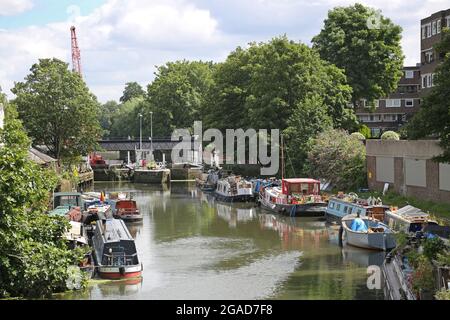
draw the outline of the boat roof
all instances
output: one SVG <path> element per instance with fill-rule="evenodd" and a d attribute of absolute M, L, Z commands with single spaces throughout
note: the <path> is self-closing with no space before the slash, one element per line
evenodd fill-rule
<path fill-rule="evenodd" d="M 411 217 L 429 216 L 430 215 L 424 212 L 420 209 L 412 206 L 411 205 L 407 205 L 407 206 L 401 208 L 394 212 L 398 215 L 406 216 Z"/>
<path fill-rule="evenodd" d="M 81 196 L 81 193 L 75 192 L 61 192 L 57 193 L 54 193 L 55 198 L 57 196 Z"/>
<path fill-rule="evenodd" d="M 109 219 L 103 222 L 103 226 L 104 230 L 103 235 L 105 239 L 105 242 L 118 242 L 122 240 L 133 240 L 133 239 L 126 226 L 123 220 L 117 219 Z"/>
<path fill-rule="evenodd" d="M 309 178 L 292 178 L 290 179 L 283 179 L 283 181 L 288 183 L 291 184 L 308 183 L 320 183 L 320 181 L 318 180 L 313 179 Z"/>

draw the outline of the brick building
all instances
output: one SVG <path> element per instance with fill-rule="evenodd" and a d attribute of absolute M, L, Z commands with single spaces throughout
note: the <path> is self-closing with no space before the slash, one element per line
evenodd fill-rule
<path fill-rule="evenodd" d="M 440 202 L 445 202 L 450 203 L 450 164 L 438 163 L 432 160 L 433 157 L 440 155 L 443 151 L 435 140 L 402 141 L 384 140 L 366 140 L 367 157 L 368 185 L 371 190 L 382 190 L 386 182 L 390 185 L 389 189 L 403 195 Z"/>
<path fill-rule="evenodd" d="M 434 46 L 442 40 L 442 30 L 445 26 L 450 28 L 450 9 L 446 9 L 435 13 L 421 20 L 421 62 L 414 66 L 404 67 L 404 72 L 402 77 L 399 82 L 397 90 L 386 98 L 375 101 L 375 108 L 370 108 L 365 105 L 365 101 L 361 101 L 355 111 L 360 123 L 367 125 L 371 130 L 373 137 L 379 137 L 384 131 L 391 130 L 397 131 L 420 109 L 421 98 L 428 93 L 433 84 L 433 79 L 436 68 L 443 58 L 435 52 Z"/>

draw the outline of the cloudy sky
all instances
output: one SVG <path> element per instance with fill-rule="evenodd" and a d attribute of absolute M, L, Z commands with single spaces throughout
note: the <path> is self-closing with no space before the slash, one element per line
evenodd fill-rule
<path fill-rule="evenodd" d="M 136 81 L 145 86 L 154 78 L 155 65 L 178 59 L 195 59 L 223 61 L 230 51 L 251 41 L 264 41 L 285 33 L 289 38 L 309 44 L 312 37 L 319 32 L 329 9 L 335 6 L 352 4 L 356 1 L 337 0 L 104 0 L 0 0 L 0 86 L 12 98 L 10 90 L 15 81 L 23 80 L 32 64 L 40 58 L 56 57 L 70 63 L 70 25 L 77 27 L 84 77 L 92 91 L 102 101 L 120 98 L 125 82 Z M 419 61 L 420 43 L 420 19 L 433 13 L 450 7 L 448 0 L 362 0 L 358 2 L 381 10 L 384 15 L 403 27 L 403 39 L 402 43 L 407 65 L 413 65 Z"/>

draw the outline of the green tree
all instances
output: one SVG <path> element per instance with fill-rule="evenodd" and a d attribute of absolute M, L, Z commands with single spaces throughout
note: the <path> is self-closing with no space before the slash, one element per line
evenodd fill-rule
<path fill-rule="evenodd" d="M 329 12 L 323 28 L 319 34 L 313 38 L 313 48 L 317 49 L 322 58 L 345 70 L 349 84 L 353 87 L 353 103 L 361 99 L 367 99 L 370 103 L 377 99 L 388 95 L 395 90 L 402 75 L 403 61 L 403 56 L 400 43 L 402 30 L 400 26 L 396 25 L 389 19 L 383 16 L 377 11 L 359 4 L 346 7 L 337 7 Z"/>
<path fill-rule="evenodd" d="M 14 101 L 24 126 L 35 145 L 44 145 L 48 148 L 50 155 L 58 159 L 71 158 L 86 154 L 94 150 L 97 145 L 96 141 L 101 135 L 101 130 L 98 119 L 99 105 L 94 95 L 90 93 L 86 85 L 79 75 L 68 70 L 68 64 L 57 59 L 42 59 L 30 69 L 31 73 L 25 78 L 25 82 L 16 83 L 12 91 L 17 96 Z"/>
<path fill-rule="evenodd" d="M 434 86 L 429 94 L 424 97 L 420 110 L 416 114 L 407 126 L 408 137 L 412 139 L 417 139 L 432 136 L 440 140 L 439 144 L 444 150 L 442 155 L 436 158 L 442 162 L 450 162 L 450 102 L 450 46 L 450 29 L 446 28 L 443 31 L 443 40 L 436 47 L 437 52 L 444 58 L 443 62 L 438 66 L 433 80 Z"/>
<path fill-rule="evenodd" d="M 118 110 L 111 116 L 110 136 L 117 137 L 138 137 L 140 133 L 139 121 L 139 114 L 143 112 L 144 108 L 148 108 L 145 99 L 141 97 L 139 98 L 134 98 L 122 104 Z M 144 125 L 146 121 L 143 121 L 143 129 L 145 129 Z M 148 134 L 147 132 L 143 130 L 143 134 Z"/>
<path fill-rule="evenodd" d="M 381 139 L 384 140 L 400 140 L 400 138 L 399 134 L 393 131 L 386 131 L 381 135 Z"/>
<path fill-rule="evenodd" d="M 366 150 L 363 143 L 343 130 L 332 129 L 319 133 L 317 137 L 309 141 L 308 161 L 306 167 L 306 171 L 313 177 L 325 179 L 329 181 L 335 186 L 345 190 L 354 189 L 365 185 L 366 181 Z"/>
<path fill-rule="evenodd" d="M 371 137 L 371 131 L 369 127 L 365 125 L 361 125 L 359 129 L 359 132 L 364 135 L 364 136 L 366 139 L 370 139 Z"/>
<path fill-rule="evenodd" d="M 30 142 L 23 130 L 21 123 L 13 117 L 15 113 L 13 109 L 7 108 L 5 128 L 0 131 L 0 277 L 0 298 L 11 297 L 30 297 L 34 298 L 47 297 L 52 293 L 66 290 L 65 282 L 68 276 L 68 267 L 80 261 L 79 252 L 68 250 L 63 237 L 64 232 L 68 229 L 68 221 L 63 218 L 52 218 L 44 213 L 48 203 L 48 198 L 57 181 L 53 172 L 42 169 L 28 159 L 28 150 Z"/>
<path fill-rule="evenodd" d="M 124 103 L 133 99 L 136 98 L 144 97 L 145 96 L 145 92 L 141 85 L 136 82 L 130 82 L 126 83 L 124 91 L 122 97 L 120 98 L 120 102 Z"/>
<path fill-rule="evenodd" d="M 144 112 L 145 132 L 150 132 L 150 123 L 151 119 L 150 112 L 153 112 L 153 128 L 154 136 L 170 136 L 175 128 L 192 128 L 194 120 L 202 120 L 202 115 L 208 91 L 213 82 L 212 73 L 214 66 L 212 62 L 192 61 L 184 61 L 169 62 L 158 68 L 155 79 L 148 87 L 148 98 Z"/>
<path fill-rule="evenodd" d="M 112 119 L 114 116 L 119 110 L 121 106 L 116 101 L 112 100 L 105 103 L 100 106 L 99 119 L 100 124 L 103 130 L 103 137 L 107 137 L 111 135 L 110 134 L 112 123 Z"/>

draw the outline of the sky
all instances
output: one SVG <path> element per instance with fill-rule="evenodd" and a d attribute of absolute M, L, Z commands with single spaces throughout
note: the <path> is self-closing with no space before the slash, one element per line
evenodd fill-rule
<path fill-rule="evenodd" d="M 253 41 L 267 41 L 274 37 L 285 34 L 291 39 L 310 45 L 311 38 L 320 32 L 328 11 L 334 7 L 354 4 L 355 1 L 340 0 L 106 0 L 0 0 L 0 85 L 9 98 L 14 97 L 10 90 L 14 83 L 23 80 L 29 72 L 30 66 L 41 58 L 57 58 L 71 63 L 70 26 L 76 25 L 84 78 L 90 89 L 101 102 L 119 99 L 126 82 L 135 81 L 146 87 L 154 78 L 155 67 L 170 61 L 184 59 L 222 62 L 236 46 L 243 46 Z M 449 0 L 362 0 L 358 2 L 377 9 L 403 28 L 402 46 L 405 57 L 405 65 L 414 65 L 420 61 L 420 20 L 437 11 L 448 9 L 450 5 Z"/>

